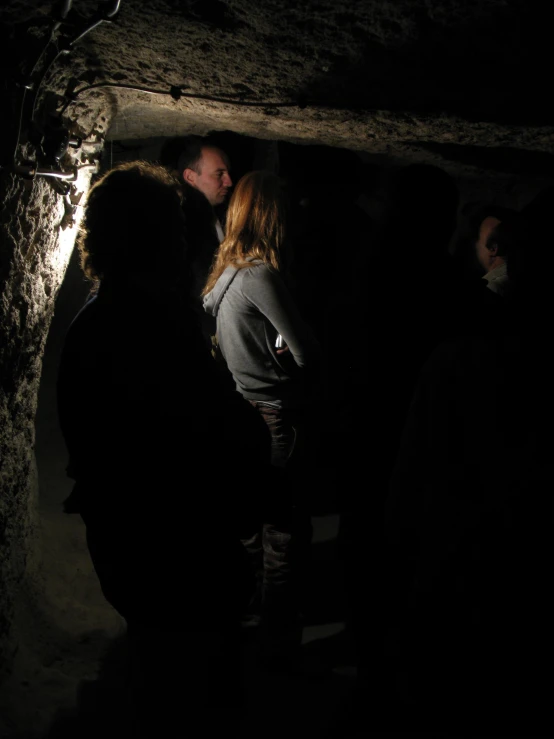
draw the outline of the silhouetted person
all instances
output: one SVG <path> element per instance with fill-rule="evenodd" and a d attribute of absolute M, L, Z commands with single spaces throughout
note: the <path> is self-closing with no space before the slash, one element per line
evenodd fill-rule
<path fill-rule="evenodd" d="M 548 339 L 554 306 L 551 290 L 538 288 L 535 258 L 536 245 L 552 242 L 551 201 L 546 209 L 533 211 L 532 226 L 506 220 L 497 225 L 490 237 L 504 250 L 512 291 L 508 301 L 509 330 L 499 333 L 490 325 L 488 334 L 469 335 L 441 344 L 424 365 L 414 393 L 390 487 L 387 515 L 389 553 L 398 563 L 395 583 L 401 597 L 396 599 L 398 671 L 407 676 L 407 684 L 425 714 L 425 726 L 429 729 L 433 720 L 443 730 L 468 726 L 478 733 L 514 732 L 529 735 L 543 732 L 548 717 L 551 688 L 544 668 L 553 661 L 551 571 L 554 554 L 553 507 L 554 475 L 554 394 L 551 381 L 554 364 Z M 540 274 L 551 274 L 554 267 L 554 249 L 542 248 Z"/>
<path fill-rule="evenodd" d="M 357 648 L 361 711 L 371 697 L 383 708 L 386 701 L 394 698 L 393 676 L 387 674 L 389 659 L 385 651 L 385 636 L 391 614 L 387 598 L 388 563 L 384 550 L 383 517 L 388 485 L 410 401 L 420 368 L 437 344 L 458 328 L 457 321 L 461 306 L 458 299 L 460 287 L 453 270 L 448 248 L 454 230 L 458 203 L 458 190 L 453 178 L 441 169 L 427 165 L 412 165 L 398 171 L 391 182 L 383 220 L 378 229 L 380 235 L 378 256 L 364 267 L 367 283 L 366 330 L 359 340 L 370 348 L 365 384 L 358 388 L 358 430 L 363 443 L 358 444 L 359 454 L 350 461 L 356 478 L 365 480 L 364 486 L 353 485 L 350 501 L 341 514 L 339 543 L 350 606 L 350 626 Z"/>
<path fill-rule="evenodd" d="M 235 392 L 222 385 L 216 365 L 205 345 L 187 299 L 191 279 L 178 182 L 162 167 L 144 162 L 123 163 L 107 173 L 89 190 L 80 245 L 83 271 L 100 286 L 74 320 L 66 336 L 58 376 L 59 419 L 70 457 L 69 472 L 76 482 L 73 497 L 86 526 L 89 551 L 105 597 L 127 622 L 134 661 L 132 665 L 133 693 L 137 736 L 183 736 L 200 725 L 216 734 L 237 724 L 241 698 L 237 623 L 254 587 L 248 561 L 238 535 L 245 516 L 257 515 L 251 506 L 257 481 L 269 468 L 269 433 L 256 412 Z M 248 456 L 250 466 L 242 472 L 240 489 L 230 495 L 228 472 L 240 456 Z"/>

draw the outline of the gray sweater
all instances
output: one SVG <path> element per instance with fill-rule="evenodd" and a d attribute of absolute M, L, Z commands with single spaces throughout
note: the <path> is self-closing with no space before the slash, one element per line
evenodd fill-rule
<path fill-rule="evenodd" d="M 218 342 L 225 361 L 234 378 L 237 390 L 247 399 L 276 403 L 284 407 L 297 407 L 304 404 L 306 390 L 305 381 L 310 379 L 310 371 L 319 369 L 321 354 L 319 344 L 311 328 L 304 322 L 286 285 L 278 272 L 259 261 L 253 261 L 252 266 L 241 269 L 227 266 L 211 292 L 204 297 L 204 310 L 216 317 Z M 276 354 L 275 342 L 279 333 L 290 351 L 280 355 Z"/>

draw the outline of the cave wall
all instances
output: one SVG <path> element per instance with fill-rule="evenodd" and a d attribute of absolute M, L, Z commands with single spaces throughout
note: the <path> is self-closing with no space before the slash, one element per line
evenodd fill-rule
<path fill-rule="evenodd" d="M 37 503 L 38 489 L 34 447 L 35 432 L 34 427 L 43 353 L 57 295 L 72 251 L 81 210 L 78 205 L 69 216 L 64 197 L 46 177 L 29 180 L 9 174 L 0 180 L 0 335 L 0 587 L 0 672 L 8 670 L 17 647 L 17 636 L 13 627 L 15 600 L 23 582 L 39 577 L 40 556 L 37 535 Z M 91 174 L 87 170 L 71 188 L 71 199 L 78 203 L 88 187 Z"/>
<path fill-rule="evenodd" d="M 59 211 L 59 198 L 43 180 L 30 186 L 20 179 L 14 177 L 3 182 L 0 197 L 3 203 L 1 217 L 2 239 L 1 243 L 0 364 L 2 371 L 0 406 L 0 475 L 2 494 L 0 501 L 0 664 L 8 665 L 14 649 L 11 632 L 15 593 L 25 571 L 34 538 L 37 488 L 33 450 L 34 440 L 34 422 L 42 353 L 53 307 L 53 294 L 60 279 L 50 261 L 57 248 L 57 240 L 53 224 Z"/>

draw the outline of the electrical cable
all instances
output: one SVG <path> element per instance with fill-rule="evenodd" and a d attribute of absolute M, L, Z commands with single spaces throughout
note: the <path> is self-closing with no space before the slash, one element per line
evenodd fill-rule
<path fill-rule="evenodd" d="M 97 171 L 98 167 L 98 163 L 89 163 L 73 166 L 69 172 L 56 171 L 43 167 L 31 165 L 18 165 L 13 168 L 14 173 L 34 179 L 37 176 L 51 177 L 56 179 L 68 181 L 76 181 L 78 174 L 81 170 L 92 170 Z"/>
<path fill-rule="evenodd" d="M 33 124 L 35 119 L 36 106 L 38 99 L 39 91 L 44 80 L 47 74 L 51 68 L 60 56 L 68 54 L 69 50 L 65 49 L 61 49 L 56 55 L 45 70 L 36 88 L 35 95 L 33 103 L 30 120 Z"/>
<path fill-rule="evenodd" d="M 212 102 L 249 107 L 274 108 L 295 107 L 304 108 L 308 105 L 305 99 L 299 99 L 295 101 L 277 102 L 240 100 L 236 98 L 221 97 L 198 93 L 187 93 L 177 86 L 170 86 L 169 90 L 162 90 L 122 83 L 100 82 L 85 86 L 71 93 L 58 114 L 60 119 L 71 104 L 75 102 L 78 96 L 87 90 L 102 88 L 114 88 L 132 90 L 157 95 L 170 95 L 175 101 L 183 98 L 204 100 Z M 42 84 L 48 73 L 60 56 L 69 54 L 76 43 L 104 21 L 108 21 L 119 13 L 121 0 L 112 0 L 111 4 L 102 17 L 98 17 L 75 38 L 60 49 L 47 66 L 35 88 L 35 93 L 32 105 L 30 120 L 34 124 L 39 93 Z M 68 14 L 72 4 L 71 0 L 65 0 L 59 12 L 60 18 L 53 26 L 47 43 L 32 69 L 30 80 L 61 24 Z M 13 160 L 15 164 L 21 133 L 27 89 L 32 89 L 30 81 L 25 87 L 21 108 L 17 138 Z"/>
<path fill-rule="evenodd" d="M 27 90 L 27 87 L 24 87 L 21 105 L 20 112 L 18 129 L 16 142 L 13 157 L 14 166 L 17 158 L 17 152 L 19 147 L 19 143 L 22 129 L 23 115 L 25 107 L 25 102 Z"/>
<path fill-rule="evenodd" d="M 70 10 L 71 10 L 72 0 L 62 0 L 64 1 L 60 3 L 61 5 L 59 12 L 60 19 L 64 20 L 67 16 Z"/>
<path fill-rule="evenodd" d="M 34 124 L 37 104 L 40 90 L 43 82 L 51 68 L 56 63 L 60 56 L 69 54 L 75 44 L 91 31 L 103 22 L 111 22 L 111 20 L 119 11 L 121 0 L 112 0 L 111 6 L 105 10 L 105 16 L 96 19 L 65 47 L 59 49 L 42 74 L 39 81 L 35 84 L 35 93 L 32 105 L 30 119 L 31 124 Z M 46 51 L 54 39 L 56 31 L 60 28 L 62 22 L 67 16 L 71 8 L 72 0 L 65 0 L 59 12 L 59 18 L 53 25 L 48 40 L 36 61 L 29 75 L 29 80 L 25 86 L 22 101 L 18 131 L 13 160 L 15 164 L 21 135 L 24 106 L 25 108 L 26 91 L 33 89 L 32 78 Z"/>
<path fill-rule="evenodd" d="M 91 89 L 105 88 L 115 88 L 133 90 L 150 94 L 164 95 L 168 95 L 177 101 L 181 98 L 200 99 L 209 101 L 241 106 L 254 107 L 296 107 L 305 108 L 308 103 L 304 100 L 282 102 L 271 102 L 249 101 L 214 96 L 205 94 L 189 93 L 184 93 L 180 87 L 172 87 L 168 90 L 162 90 L 121 83 L 100 82 L 82 87 L 71 94 L 70 98 L 63 106 L 59 113 L 60 117 L 65 113 L 67 109 L 76 99 L 80 94 Z"/>
<path fill-rule="evenodd" d="M 297 107 L 301 109 L 307 107 L 307 99 L 299 97 L 296 101 L 277 102 L 244 100 L 230 97 L 220 97 L 212 95 L 197 93 L 187 93 L 177 86 L 170 86 L 169 91 L 122 83 L 100 82 L 85 86 L 71 93 L 58 114 L 59 118 L 63 116 L 71 104 L 75 102 L 79 95 L 89 90 L 101 88 L 114 88 L 131 90 L 156 95 L 169 95 L 176 101 L 182 98 L 203 100 L 219 103 L 248 107 L 274 108 Z M 59 57 L 70 53 L 73 46 L 86 35 L 104 21 L 108 21 L 118 13 L 121 0 L 113 0 L 110 7 L 105 13 L 104 17 L 98 18 L 66 46 L 59 50 L 43 72 L 35 90 L 30 120 L 34 123 L 39 91 L 46 76 Z M 15 164 L 21 134 L 23 117 L 27 90 L 32 88 L 30 81 L 25 87 L 21 107 L 17 139 L 13 160 Z M 48 41 L 32 69 L 30 80 L 48 47 L 53 40 L 55 33 L 61 25 L 61 19 L 53 26 Z M 71 0 L 66 0 L 63 4 L 60 14 L 62 20 L 66 17 L 71 7 Z M 65 179 L 65 173 L 48 173 L 37 168 L 36 174 L 58 177 Z"/>
<path fill-rule="evenodd" d="M 28 77 L 28 82 L 24 85 L 17 136 L 16 143 L 14 150 L 13 161 L 15 163 L 21 135 L 24 109 L 27 91 L 32 89 L 33 86 L 32 81 L 33 76 L 46 51 L 54 38 L 54 34 L 60 24 L 55 24 L 50 33 L 48 40 L 43 48 L 31 70 Z M 36 95 L 33 104 L 31 120 L 33 120 L 36 101 Z M 37 94 L 45 75 L 43 75 L 36 89 Z M 51 63 L 48 67 L 48 70 L 51 66 Z M 59 54 L 54 58 L 57 59 Z"/>
<path fill-rule="evenodd" d="M 49 39 L 42 50 L 29 75 L 29 80 L 28 85 L 30 85 L 33 76 L 48 47 L 54 38 L 54 34 L 59 26 L 59 21 L 53 27 L 50 33 Z"/>

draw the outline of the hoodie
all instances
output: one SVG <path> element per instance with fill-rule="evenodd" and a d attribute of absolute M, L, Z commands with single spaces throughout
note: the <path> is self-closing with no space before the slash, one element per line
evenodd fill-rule
<path fill-rule="evenodd" d="M 225 269 L 211 292 L 204 297 L 204 310 L 216 318 L 218 342 L 221 352 L 234 379 L 237 389 L 246 399 L 273 403 L 282 407 L 300 407 L 304 405 L 320 365 L 321 353 L 319 344 L 312 330 L 303 320 L 291 294 L 279 273 L 259 260 L 254 260 L 251 266 L 240 269 L 230 266 Z M 289 351 L 279 355 L 275 345 L 279 333 Z"/>

